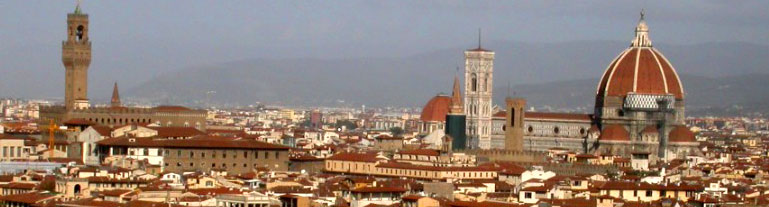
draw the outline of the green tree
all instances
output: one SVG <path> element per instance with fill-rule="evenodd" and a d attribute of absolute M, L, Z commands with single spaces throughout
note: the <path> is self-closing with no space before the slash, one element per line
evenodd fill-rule
<path fill-rule="evenodd" d="M 392 136 L 399 136 L 403 135 L 405 131 L 400 127 L 393 127 L 388 130 L 394 135 Z"/>
<path fill-rule="evenodd" d="M 357 128 L 357 125 L 353 122 L 349 120 L 338 120 L 335 124 L 335 128 L 340 128 L 344 126 L 345 126 L 347 130 L 353 130 Z"/>

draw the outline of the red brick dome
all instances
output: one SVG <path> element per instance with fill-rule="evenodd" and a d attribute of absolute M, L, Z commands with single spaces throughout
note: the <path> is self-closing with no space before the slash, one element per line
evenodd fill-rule
<path fill-rule="evenodd" d="M 599 141 L 631 141 L 630 138 L 629 133 L 624 127 L 620 125 L 611 124 L 609 125 L 605 125 L 599 136 Z"/>
<path fill-rule="evenodd" d="M 451 99 L 449 96 L 443 95 L 437 95 L 430 100 L 424 107 L 422 111 L 420 119 L 423 121 L 440 121 L 442 122 L 446 120 L 446 116 L 449 110 Z"/>
<path fill-rule="evenodd" d="M 610 96 L 618 96 L 623 97 L 630 93 L 661 95 L 670 94 L 674 95 L 676 99 L 684 99 L 684 91 L 678 76 L 672 65 L 669 62 L 659 51 L 651 47 L 632 47 L 622 52 L 609 66 L 604 73 L 598 86 L 598 90 L 597 95 L 601 97 Z"/>
<path fill-rule="evenodd" d="M 697 142 L 694 134 L 688 127 L 684 126 L 676 126 L 670 131 L 668 141 L 672 143 L 689 142 Z"/>
<path fill-rule="evenodd" d="M 605 71 L 597 87 L 597 99 L 608 96 L 625 97 L 628 93 L 659 95 L 673 94 L 676 99 L 684 99 L 684 90 L 678 75 L 670 62 L 659 51 L 652 47 L 651 41 L 648 35 L 648 27 L 642 16 L 641 20 L 635 30 L 636 36 L 633 40 L 630 47 L 619 54 L 609 65 Z"/>

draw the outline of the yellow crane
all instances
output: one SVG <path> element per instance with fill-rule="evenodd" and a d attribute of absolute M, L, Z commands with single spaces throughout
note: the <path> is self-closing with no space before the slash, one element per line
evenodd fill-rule
<path fill-rule="evenodd" d="M 49 159 L 54 157 L 54 148 L 55 142 L 54 133 L 58 128 L 58 126 L 52 121 L 54 120 L 50 120 L 49 126 L 48 131 L 49 129 L 49 140 L 48 147 L 50 151 L 49 152 Z"/>

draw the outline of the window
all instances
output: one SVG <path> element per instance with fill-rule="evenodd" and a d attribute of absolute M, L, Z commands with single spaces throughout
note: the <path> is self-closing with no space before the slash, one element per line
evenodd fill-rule
<path fill-rule="evenodd" d="M 527 199 L 531 199 L 532 198 L 532 194 L 530 192 L 526 192 L 524 195 L 525 198 Z"/>
<path fill-rule="evenodd" d="M 559 134 L 560 130 L 559 127 L 554 127 L 553 133 L 554 132 L 555 134 Z"/>
<path fill-rule="evenodd" d="M 177 156 L 180 157 L 181 155 L 181 150 L 177 150 Z"/>
<path fill-rule="evenodd" d="M 278 159 L 279 155 L 279 151 L 276 151 L 275 154 L 275 159 Z"/>
<path fill-rule="evenodd" d="M 258 159 L 259 157 L 259 155 L 257 151 L 254 152 L 255 157 L 253 158 Z"/>
<path fill-rule="evenodd" d="M 201 152 L 201 158 L 205 158 L 206 154 L 205 156 L 205 152 Z"/>
<path fill-rule="evenodd" d="M 652 195 L 652 191 L 651 190 L 647 190 L 645 194 L 646 194 L 646 197 L 651 197 Z"/>
<path fill-rule="evenodd" d="M 477 91 L 477 84 L 478 86 L 477 76 L 474 74 L 472 74 L 471 79 L 471 87 L 473 92 Z"/>
<path fill-rule="evenodd" d="M 246 158 L 248 157 L 248 152 L 246 151 L 243 152 L 243 157 Z"/>
<path fill-rule="evenodd" d="M 190 167 L 194 167 L 194 163 L 192 162 L 190 162 L 189 165 Z"/>
<path fill-rule="evenodd" d="M 194 157 L 194 152 L 190 151 L 189 155 L 190 153 L 189 157 L 192 158 Z"/>
<path fill-rule="evenodd" d="M 228 152 L 224 151 L 222 153 L 222 158 L 227 158 L 227 153 Z"/>
<path fill-rule="evenodd" d="M 515 127 L 515 110 L 516 109 L 512 108 L 509 110 L 511 114 L 510 115 L 510 125 L 513 127 Z"/>

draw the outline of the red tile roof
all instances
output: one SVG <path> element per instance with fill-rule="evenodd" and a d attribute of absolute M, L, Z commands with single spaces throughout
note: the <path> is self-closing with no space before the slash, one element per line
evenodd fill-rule
<path fill-rule="evenodd" d="M 329 160 L 349 161 L 364 162 L 375 162 L 381 160 L 380 158 L 377 158 L 377 154 L 373 153 L 357 153 L 342 152 L 335 154 L 328 158 L 326 159 Z"/>
<path fill-rule="evenodd" d="M 599 136 L 599 141 L 630 141 L 629 133 L 624 127 L 620 125 L 611 124 L 609 125 L 604 126 L 603 130 Z"/>
<path fill-rule="evenodd" d="M 36 192 L 32 192 L 30 193 L 16 194 L 12 195 L 0 196 L 0 201 L 11 202 L 21 203 L 28 204 L 34 204 L 43 201 L 55 198 L 55 194 L 45 193 Z"/>
<path fill-rule="evenodd" d="M 434 97 L 423 107 L 420 119 L 423 121 L 438 121 L 442 122 L 446 120 L 446 116 L 448 113 L 451 100 L 450 96 L 442 95 L 438 95 Z"/>
<path fill-rule="evenodd" d="M 0 185 L 0 188 L 9 189 L 18 189 L 33 190 L 37 185 L 33 183 L 25 183 L 15 182 L 11 182 L 11 183 Z"/>
<path fill-rule="evenodd" d="M 694 133 L 685 126 L 677 126 L 673 128 L 669 134 L 669 142 L 691 142 L 689 143 L 697 142 Z"/>

